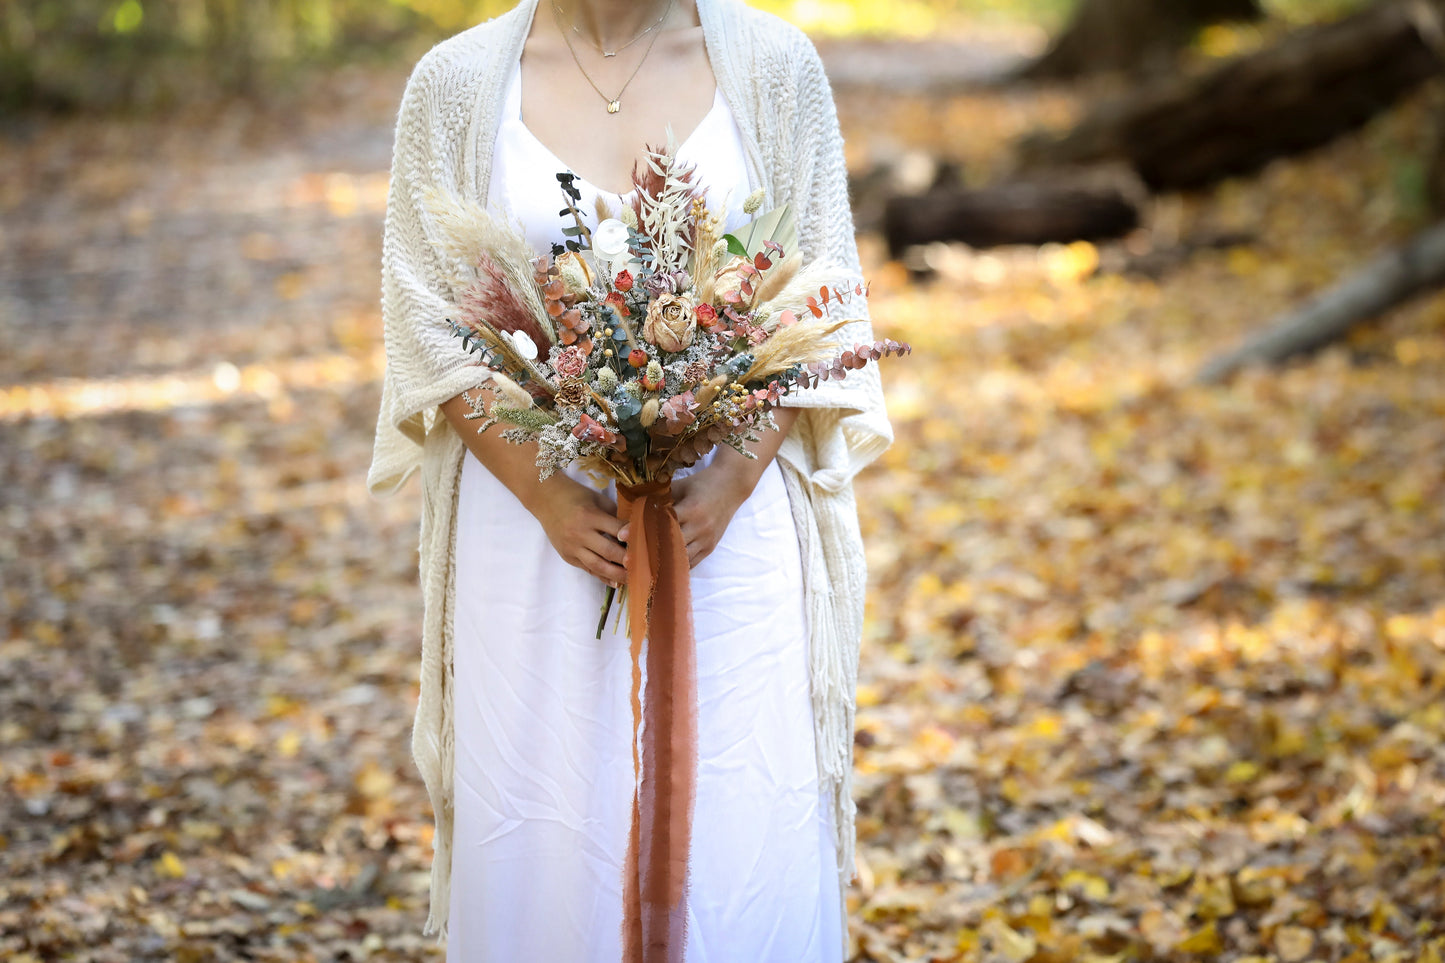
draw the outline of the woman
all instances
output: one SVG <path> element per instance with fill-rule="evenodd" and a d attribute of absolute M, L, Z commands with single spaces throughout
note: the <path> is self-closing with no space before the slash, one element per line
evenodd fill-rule
<path fill-rule="evenodd" d="M 417 468 L 422 476 L 421 576 L 424 600 L 421 689 L 412 745 L 437 817 L 428 932 L 449 933 L 449 960 L 616 960 L 632 772 L 626 640 L 609 633 L 593 638 L 602 582 L 620 583 L 623 530 L 609 500 L 568 473 L 539 483 L 529 452 L 473 430 L 462 395 L 489 379 L 444 326 L 453 297 L 419 198 L 433 185 L 519 218 L 538 250 L 560 237 L 555 172 L 571 168 L 588 194 L 618 208 L 634 161 L 670 129 L 686 133 L 678 155 L 696 166 L 712 209 L 736 225 L 744 196 L 761 189 L 764 209 L 791 205 L 805 259 L 828 257 L 858 271 L 841 142 L 829 87 L 814 48 L 795 27 L 732 0 L 524 0 L 514 9 L 435 46 L 411 73 L 399 115 L 383 255 L 383 307 L 388 359 L 369 485 L 377 493 L 393 491 Z M 864 573 L 850 480 L 891 441 L 875 370 L 870 367 L 792 396 L 750 461 L 726 449 L 675 482 L 677 511 L 692 564 L 699 681 L 699 760 L 686 928 L 688 960 L 838 960 L 843 952 L 842 890 L 852 875 L 851 728 Z M 863 304 L 858 303 L 840 342 L 872 340 Z"/>

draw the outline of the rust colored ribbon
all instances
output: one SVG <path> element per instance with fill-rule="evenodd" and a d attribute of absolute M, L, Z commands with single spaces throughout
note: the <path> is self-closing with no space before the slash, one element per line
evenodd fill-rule
<path fill-rule="evenodd" d="M 627 963 L 682 963 L 685 934 L 687 871 L 696 776 L 697 707 L 696 656 L 690 597 L 690 568 L 684 539 L 673 506 L 670 479 L 618 487 L 618 517 L 629 521 L 626 561 L 632 665 L 633 760 L 636 783 L 624 875 L 623 960 Z M 642 690 L 642 649 L 646 638 L 646 690 Z M 641 757 L 638 745 L 639 726 L 642 733 Z"/>

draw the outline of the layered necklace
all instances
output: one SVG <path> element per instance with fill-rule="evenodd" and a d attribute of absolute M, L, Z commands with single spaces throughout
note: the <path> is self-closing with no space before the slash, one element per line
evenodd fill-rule
<path fill-rule="evenodd" d="M 575 24 L 569 23 L 564 28 L 562 11 L 556 0 L 552 0 L 552 7 L 558 28 L 579 71 L 606 104 L 607 113 L 616 114 L 621 110 L 621 98 L 647 58 L 660 35 L 654 31 L 664 22 L 671 12 L 676 0 L 669 0 L 661 16 L 650 25 L 618 48 L 608 51 L 593 37 L 591 42 L 605 58 L 612 58 L 638 41 L 645 35 L 653 35 L 632 73 L 615 96 L 610 97 L 605 94 L 583 67 L 578 57 L 570 33 L 582 34 Z"/>

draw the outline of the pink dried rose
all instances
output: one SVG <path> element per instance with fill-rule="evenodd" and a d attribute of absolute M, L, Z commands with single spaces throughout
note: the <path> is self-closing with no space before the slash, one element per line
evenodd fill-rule
<path fill-rule="evenodd" d="M 682 351 L 691 345 L 695 335 L 697 323 L 692 304 L 686 298 L 673 294 L 662 294 L 649 303 L 643 327 L 643 337 L 666 352 Z"/>
<path fill-rule="evenodd" d="M 587 356 L 576 344 L 564 349 L 554 361 L 553 366 L 559 376 L 572 378 L 580 377 L 586 368 Z"/>
<path fill-rule="evenodd" d="M 628 270 L 624 269 L 617 272 L 613 279 L 613 286 L 618 290 L 624 292 L 630 291 L 634 283 L 634 277 Z"/>

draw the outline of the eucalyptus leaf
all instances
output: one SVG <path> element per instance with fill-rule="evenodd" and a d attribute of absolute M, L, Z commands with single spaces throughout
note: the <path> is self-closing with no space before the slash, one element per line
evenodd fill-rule
<path fill-rule="evenodd" d="M 633 397 L 629 394 L 624 393 L 621 398 L 614 403 L 614 412 L 619 422 L 623 422 L 636 417 L 640 414 L 642 407 L 641 400 Z"/>

